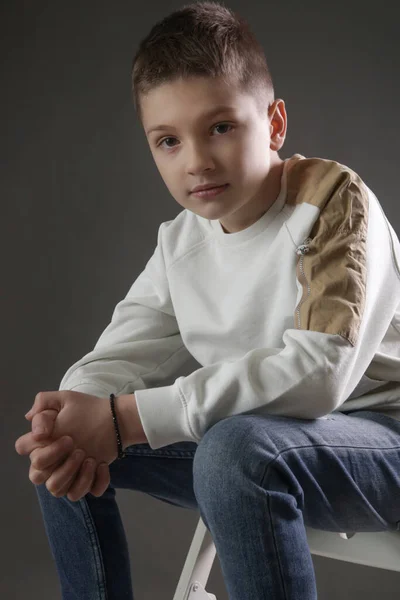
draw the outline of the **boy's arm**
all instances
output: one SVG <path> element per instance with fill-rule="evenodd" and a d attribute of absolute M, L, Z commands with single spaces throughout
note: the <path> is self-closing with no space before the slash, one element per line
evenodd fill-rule
<path fill-rule="evenodd" d="M 125 297 L 114 308 L 111 321 L 102 333 L 93 349 L 69 367 L 63 377 L 58 390 L 72 390 L 103 397 L 113 393 L 118 397 L 117 415 L 118 417 L 122 406 L 125 434 L 122 438 L 129 439 L 129 423 L 133 424 L 137 413 L 134 392 L 139 389 L 156 387 L 169 381 L 173 381 L 184 366 L 194 360 L 182 340 L 170 296 L 162 247 L 162 233 L 168 222 L 159 226 L 157 245 L 145 268 L 134 282 Z M 143 428 L 139 434 L 146 440 Z"/>
<path fill-rule="evenodd" d="M 117 397 L 116 401 L 118 414 L 117 416 L 123 450 L 129 446 L 135 444 L 148 443 L 148 441 L 141 422 L 137 408 L 136 399 L 134 394 L 125 394 Z"/>

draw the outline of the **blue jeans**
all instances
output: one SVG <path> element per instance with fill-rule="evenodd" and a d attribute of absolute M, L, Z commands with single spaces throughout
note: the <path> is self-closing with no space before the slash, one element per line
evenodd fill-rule
<path fill-rule="evenodd" d="M 331 532 L 367 532 L 400 529 L 400 422 L 375 411 L 354 411 L 350 413 L 332 413 L 327 419 L 309 420 L 270 415 L 242 414 L 223 419 L 210 428 L 199 443 L 181 442 L 154 450 L 146 443 L 127 447 L 127 456 L 110 464 L 111 485 L 99 499 L 90 493 L 75 503 L 65 497 L 56 498 L 50 494 L 44 484 L 36 486 L 46 531 L 59 576 L 63 600 L 130 600 L 134 599 L 126 538 L 115 496 L 118 488 L 137 490 L 174 505 L 198 511 L 212 536 L 230 600 L 313 600 L 317 598 L 316 581 L 304 525 Z"/>

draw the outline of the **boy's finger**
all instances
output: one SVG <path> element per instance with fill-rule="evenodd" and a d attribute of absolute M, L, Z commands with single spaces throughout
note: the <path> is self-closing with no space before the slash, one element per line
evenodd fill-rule
<path fill-rule="evenodd" d="M 36 440 L 32 432 L 28 432 L 18 438 L 15 443 L 15 448 L 18 454 L 23 455 L 29 455 L 34 449 L 46 446 L 53 440 L 45 438 L 44 439 Z"/>
<path fill-rule="evenodd" d="M 34 415 L 31 422 L 32 424 L 32 432 L 35 436 L 40 435 L 50 436 L 53 432 L 54 426 L 55 421 L 58 414 L 57 411 L 51 410 L 44 410 Z"/>
<path fill-rule="evenodd" d="M 31 465 L 29 471 L 29 478 L 32 483 L 36 485 L 44 484 L 51 475 L 53 471 L 53 467 L 51 467 L 45 470 L 38 470 L 34 468 L 32 464 Z"/>
<path fill-rule="evenodd" d="M 79 473 L 75 479 L 71 486 L 68 490 L 67 497 L 70 501 L 76 501 L 80 499 L 86 495 L 90 491 L 94 481 L 96 473 L 96 461 L 89 457 L 90 462 L 88 465 L 85 460 L 82 465 Z"/>
<path fill-rule="evenodd" d="M 71 437 L 63 437 L 52 442 L 45 446 L 38 447 L 30 453 L 30 459 L 34 468 L 40 471 L 50 468 L 54 464 L 64 460 L 70 455 L 74 448 L 74 443 Z"/>
<path fill-rule="evenodd" d="M 83 462 L 84 456 L 83 451 L 79 459 L 74 451 L 65 459 L 60 460 L 45 469 L 38 470 L 31 464 L 29 475 L 29 479 L 36 485 L 42 484 L 50 480 L 49 488 L 51 486 L 51 493 L 55 496 L 54 492 L 60 488 L 62 481 L 67 482 L 67 490 L 72 483 L 75 476 L 80 467 L 80 463 Z"/>
<path fill-rule="evenodd" d="M 109 468 L 108 464 L 104 463 L 100 463 L 97 468 L 94 481 L 91 490 L 90 488 L 90 493 L 95 496 L 98 497 L 102 496 L 109 486 L 110 484 L 110 475 Z"/>
<path fill-rule="evenodd" d="M 31 433 L 30 432 L 28 433 L 23 435 L 18 438 L 15 442 L 15 449 L 17 453 L 21 455 L 25 454 L 29 454 L 31 450 L 28 446 L 30 438 L 32 437 Z"/>
<path fill-rule="evenodd" d="M 72 452 L 67 458 L 64 457 L 51 465 L 48 468 L 39 470 L 37 469 L 31 464 L 29 471 L 29 478 L 34 485 L 39 485 L 44 483 L 53 475 L 54 471 L 63 466 L 69 459 L 70 461 L 73 454 Z"/>
<path fill-rule="evenodd" d="M 46 482 L 46 487 L 51 494 L 56 497 L 61 497 L 65 495 L 76 480 L 80 475 L 82 464 L 85 459 L 85 452 L 79 449 L 77 449 L 67 457 L 64 463 L 54 470 Z"/>

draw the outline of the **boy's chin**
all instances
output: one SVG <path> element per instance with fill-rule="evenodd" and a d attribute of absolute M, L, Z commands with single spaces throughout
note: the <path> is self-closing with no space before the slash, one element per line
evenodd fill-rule
<path fill-rule="evenodd" d="M 193 213 L 208 220 L 216 220 L 221 219 L 226 216 L 227 210 L 217 206 L 213 206 L 209 205 L 210 206 L 196 206 L 186 207 Z"/>

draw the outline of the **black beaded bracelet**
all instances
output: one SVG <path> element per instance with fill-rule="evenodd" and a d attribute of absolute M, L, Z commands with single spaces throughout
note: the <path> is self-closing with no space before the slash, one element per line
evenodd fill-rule
<path fill-rule="evenodd" d="M 123 451 L 120 433 L 119 431 L 117 418 L 114 403 L 115 396 L 112 392 L 110 395 L 110 402 L 113 420 L 115 428 L 117 440 L 118 450 L 118 459 L 124 458 L 126 455 L 124 451 Z"/>

